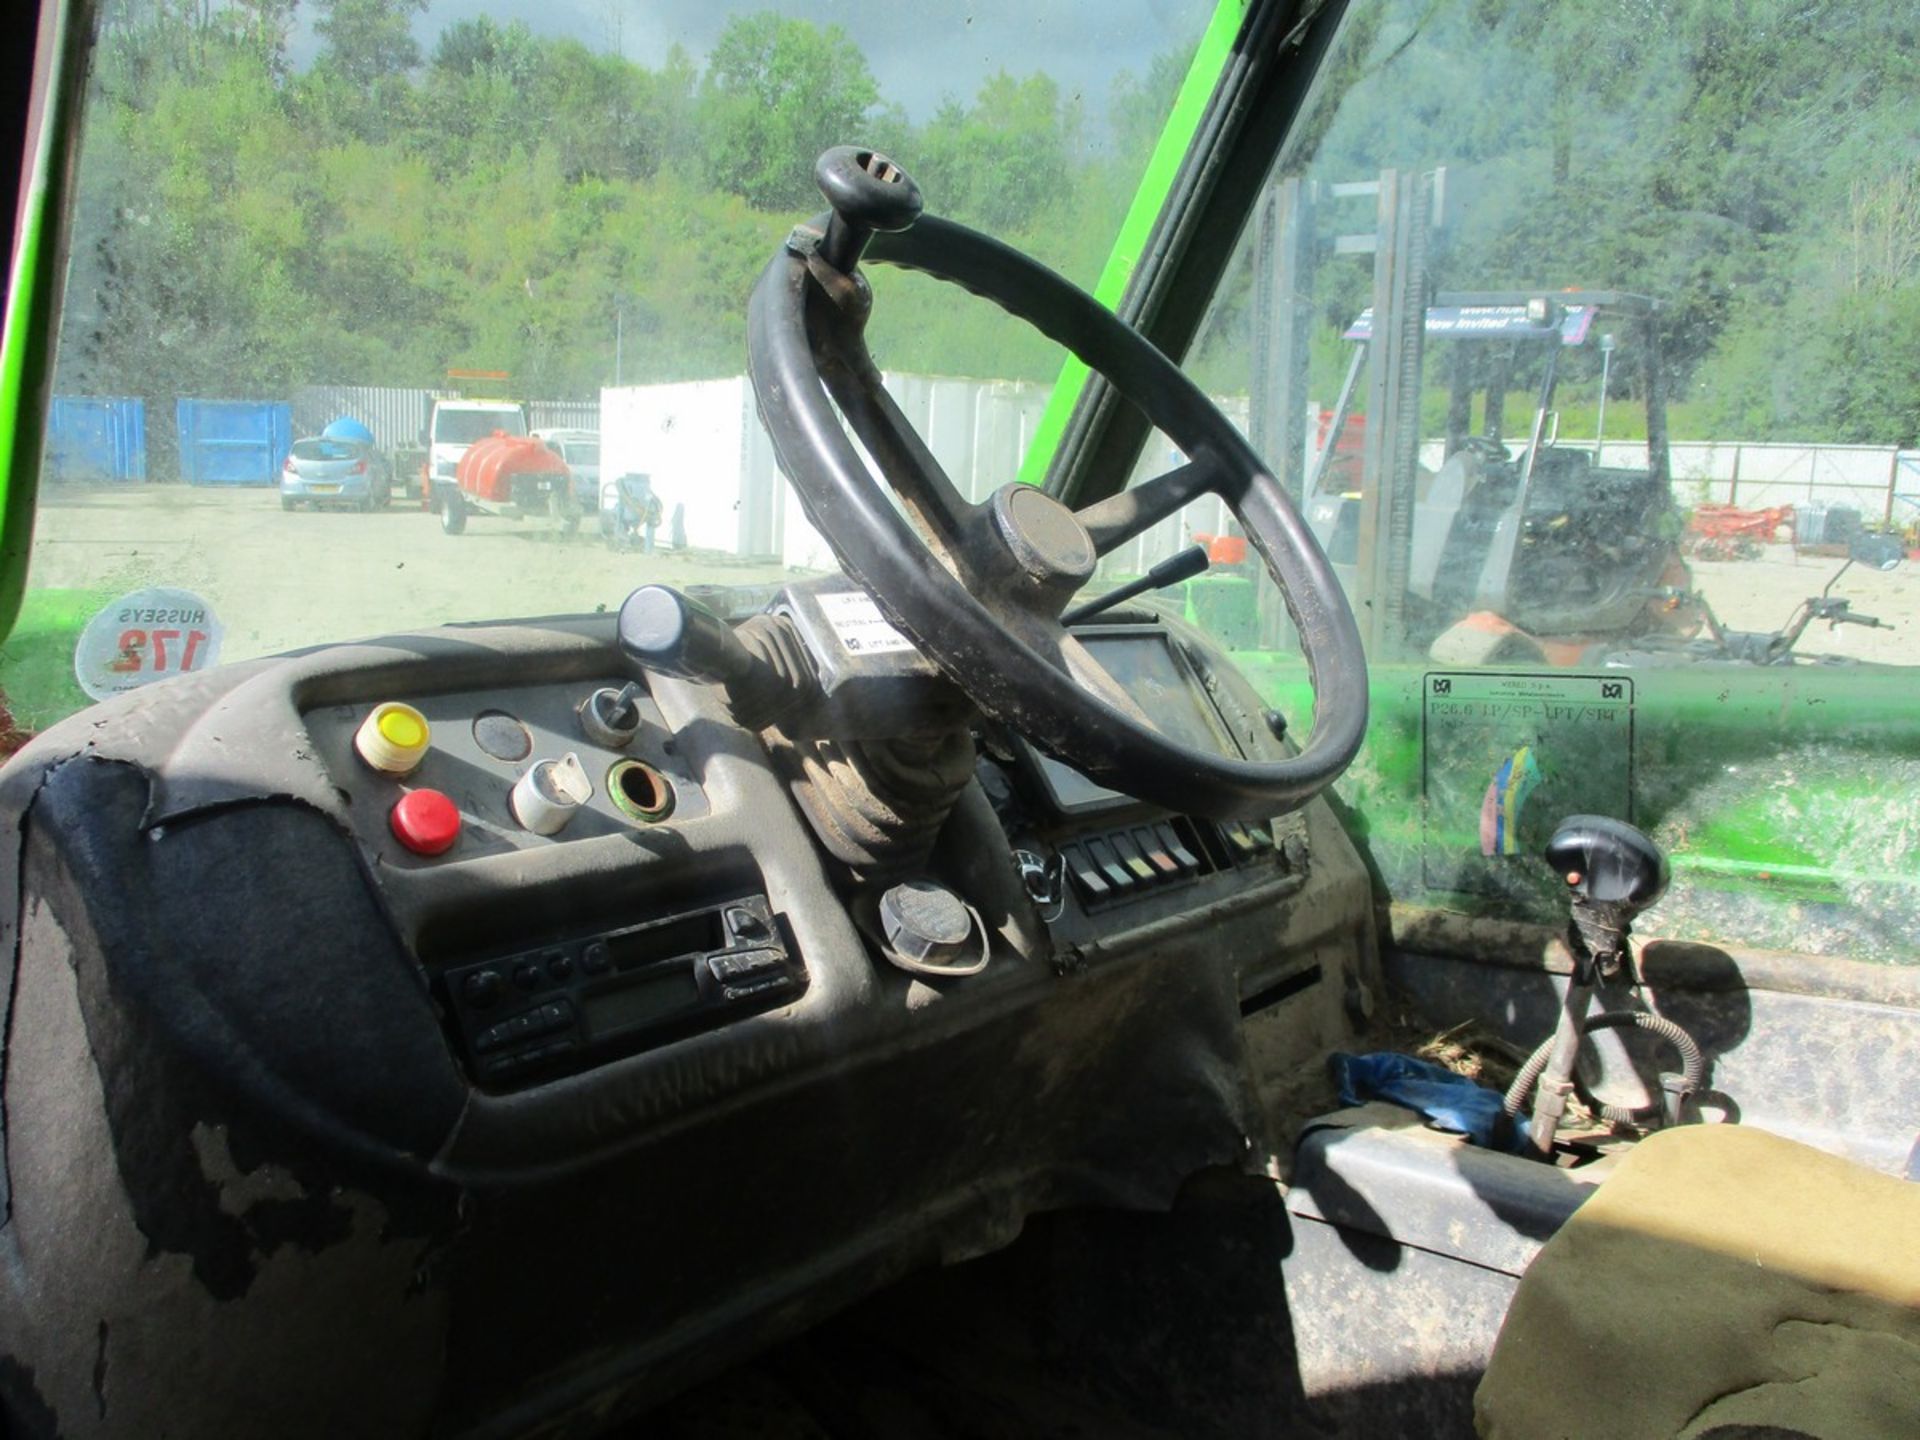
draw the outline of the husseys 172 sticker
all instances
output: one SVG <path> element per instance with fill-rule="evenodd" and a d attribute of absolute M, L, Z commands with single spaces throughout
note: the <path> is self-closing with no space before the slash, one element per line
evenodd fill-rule
<path fill-rule="evenodd" d="M 190 591 L 157 586 L 133 592 L 104 607 L 86 626 L 75 649 L 75 674 L 82 689 L 97 701 L 175 676 L 217 666 L 224 631 L 207 601 Z"/>

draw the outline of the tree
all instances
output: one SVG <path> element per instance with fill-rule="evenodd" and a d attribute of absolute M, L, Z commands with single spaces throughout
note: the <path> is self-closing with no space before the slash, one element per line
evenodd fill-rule
<path fill-rule="evenodd" d="M 368 91 L 381 81 L 406 74 L 419 65 L 421 56 L 410 27 L 413 15 L 426 13 L 429 0 L 314 0 L 319 14 L 314 28 L 327 46 L 323 57 L 328 66 L 357 88 Z"/>
<path fill-rule="evenodd" d="M 841 27 L 817 25 L 764 12 L 730 20 L 713 49 L 702 88 L 701 116 L 707 172 L 724 187 L 762 209 L 803 209 L 818 200 L 811 179 L 813 161 L 829 146 L 857 141 L 880 94 L 863 54 Z"/>
<path fill-rule="evenodd" d="M 1041 73 L 1018 79 L 1001 70 L 982 84 L 974 107 L 964 111 L 951 102 L 942 107 L 921 138 L 915 165 L 927 194 L 941 212 L 997 232 L 1025 231 L 1047 211 L 1062 208 L 1072 195 L 1071 134 L 1056 82 Z"/>

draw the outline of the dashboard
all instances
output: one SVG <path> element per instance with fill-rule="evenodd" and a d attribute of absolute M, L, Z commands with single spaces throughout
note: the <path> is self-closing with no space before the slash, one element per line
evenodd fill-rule
<path fill-rule="evenodd" d="M 1167 812 L 1097 786 L 993 726 L 961 720 L 916 655 L 825 653 L 836 631 L 800 625 L 815 668 L 856 689 L 863 664 L 884 668 L 900 737 L 835 735 L 792 718 L 749 729 L 720 689 L 635 665 L 607 615 L 461 626 L 228 667 L 121 698 L 48 731 L 0 773 L 8 941 L 19 958 L 11 1022 L 95 1057 L 97 1104 L 75 1112 L 71 1080 L 26 1064 L 9 1067 L 4 1106 L 16 1286 L 74 1277 L 71 1299 L 0 1307 L 0 1347 L 64 1374 L 56 1352 L 104 1306 L 152 1317 L 148 1361 L 228 1426 L 261 1392 L 222 1379 L 236 1370 L 273 1377 L 276 1434 L 354 1433 L 417 1414 L 451 1434 L 533 1433 L 568 1416 L 625 1414 L 908 1269 L 1005 1245 L 1031 1212 L 1073 1203 L 1161 1208 L 1198 1169 L 1243 1163 L 1261 1127 L 1246 1026 L 1263 1021 L 1323 1045 L 1372 949 L 1366 875 L 1323 804 L 1258 825 Z M 1281 731 L 1221 652 L 1179 623 L 1137 611 L 1078 633 L 1145 711 L 1183 737 L 1254 758 L 1284 754 Z M 886 863 L 852 861 L 814 787 L 824 772 L 944 765 L 958 747 L 944 815 Z M 417 1364 L 317 1370 L 284 1309 L 297 1292 L 304 1323 L 344 1325 Z M 840 581 L 786 587 L 767 608 L 820 616 L 857 606 Z M 85 1155 L 116 1155 L 121 1180 L 74 1201 L 69 1177 Z M 177 1344 L 232 1312 L 251 1316 L 228 1350 Z"/>

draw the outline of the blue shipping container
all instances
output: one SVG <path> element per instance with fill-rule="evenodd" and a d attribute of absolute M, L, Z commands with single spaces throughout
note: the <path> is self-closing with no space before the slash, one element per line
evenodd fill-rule
<path fill-rule="evenodd" d="M 98 481 L 139 482 L 147 479 L 144 401 L 138 398 L 54 396 L 50 409 L 42 476 L 55 481 Z"/>
<path fill-rule="evenodd" d="M 187 483 L 219 485 L 277 485 L 280 470 L 292 446 L 291 406 L 287 403 L 182 399 L 177 402 L 180 475 Z"/>

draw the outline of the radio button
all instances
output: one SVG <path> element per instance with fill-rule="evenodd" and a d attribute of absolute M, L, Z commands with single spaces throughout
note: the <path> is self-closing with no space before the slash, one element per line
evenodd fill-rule
<path fill-rule="evenodd" d="M 467 974 L 462 982 L 461 991 L 466 1004 L 473 1009 L 487 1009 L 498 1003 L 504 992 L 504 982 L 499 972 L 492 969 L 484 969 Z"/>
<path fill-rule="evenodd" d="M 793 976 L 780 972 L 724 986 L 721 993 L 726 1000 L 734 1001 L 793 986 Z"/>
<path fill-rule="evenodd" d="M 747 977 L 778 969 L 784 965 L 784 957 L 779 951 L 761 949 L 709 956 L 707 963 L 709 971 L 715 980 L 724 984 Z"/>

